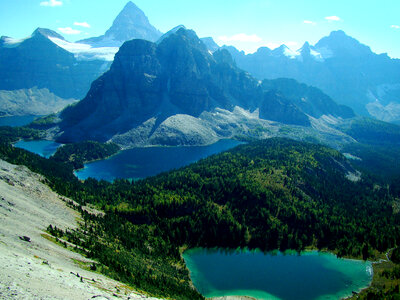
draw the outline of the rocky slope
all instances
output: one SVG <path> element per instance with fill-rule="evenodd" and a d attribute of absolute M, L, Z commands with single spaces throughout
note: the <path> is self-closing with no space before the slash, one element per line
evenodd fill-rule
<path fill-rule="evenodd" d="M 44 178 L 31 172 L 25 167 L 12 165 L 0 160 L 0 257 L 0 298 L 5 299 L 88 299 L 92 298 L 101 299 L 142 299 L 147 297 L 128 288 L 124 285 L 99 274 L 82 269 L 80 266 L 92 262 L 81 255 L 70 251 L 46 239 L 45 229 L 50 224 L 59 228 L 74 228 L 78 225 L 76 220 L 79 216 L 76 212 L 67 207 L 62 197 L 58 196 L 42 183 Z"/>
<path fill-rule="evenodd" d="M 59 130 L 58 141 L 67 142 L 91 139 L 102 141 L 112 140 L 123 146 L 135 144 L 189 145 L 210 143 L 218 139 L 243 134 L 248 135 L 246 126 L 252 130 L 265 129 L 266 120 L 298 125 L 303 125 L 305 130 L 312 127 L 311 119 L 318 119 L 323 115 L 330 115 L 336 118 L 346 118 L 354 116 L 351 109 L 339 106 L 331 99 L 316 89 L 309 88 L 290 80 L 284 83 L 268 81 L 260 82 L 256 80 L 247 73 L 237 68 L 228 51 L 220 50 L 212 54 L 194 32 L 183 27 L 177 27 L 165 35 L 156 43 L 140 40 L 127 41 L 119 50 L 109 71 L 94 82 L 87 96 L 76 105 L 65 109 L 61 114 L 62 122 L 58 124 Z M 287 104 L 283 105 L 283 101 L 273 101 L 267 96 L 269 91 L 282 94 Z M 287 90 L 283 95 L 280 90 Z M 294 120 L 286 123 L 287 119 Z"/>
<path fill-rule="evenodd" d="M 155 42 L 163 34 L 151 25 L 148 19 L 143 12 L 133 2 L 129 1 L 114 21 L 111 27 L 107 30 L 105 34 L 101 36 L 78 41 L 80 43 L 88 44 L 95 47 L 119 47 L 126 41 L 134 39 L 143 39 Z"/>
<path fill-rule="evenodd" d="M 307 42 L 298 51 L 292 51 L 284 45 L 276 49 L 272 50 L 265 47 L 259 48 L 256 53 L 246 55 L 232 47 L 225 47 L 231 53 L 239 67 L 249 72 L 254 76 L 260 79 L 293 78 L 299 81 L 319 88 L 338 102 L 351 107 L 359 114 L 372 116 L 385 121 L 396 122 L 400 121 L 400 60 L 392 59 L 385 54 L 374 54 L 368 46 L 362 44 L 342 31 L 334 31 L 328 36 L 323 38 L 313 47 Z"/>

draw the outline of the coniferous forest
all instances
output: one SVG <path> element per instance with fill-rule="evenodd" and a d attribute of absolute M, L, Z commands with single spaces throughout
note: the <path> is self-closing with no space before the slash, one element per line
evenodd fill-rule
<path fill-rule="evenodd" d="M 91 179 L 81 182 L 72 174 L 77 162 L 85 161 L 87 156 L 74 161 L 60 158 L 72 156 L 64 146 L 50 160 L 14 147 L 9 142 L 13 138 L 8 138 L 0 145 L 0 158 L 15 164 L 22 164 L 46 177 L 48 185 L 57 192 L 74 200 L 66 202 L 81 212 L 83 221 L 80 230 L 62 231 L 49 224 L 48 232 L 58 239 L 68 241 L 75 245 L 74 249 L 99 262 L 91 268 L 155 295 L 180 299 L 202 299 L 201 295 L 192 287 L 181 253 L 185 249 L 195 247 L 258 248 L 264 251 L 294 249 L 300 251 L 306 249 L 330 250 L 340 256 L 375 260 L 383 253 L 399 245 L 400 237 L 400 179 L 393 174 L 389 179 L 372 175 L 365 167 L 361 173 L 338 151 L 319 145 L 278 138 L 250 143 L 202 160 L 184 168 L 139 181 L 117 180 L 112 183 Z M 379 297 L 379 293 L 396 294 L 396 288 L 389 287 L 369 293 L 369 297 Z M 104 215 L 94 215 L 87 212 L 86 206 L 93 206 L 104 211 Z M 72 147 L 86 154 L 85 147 L 94 147 L 89 143 Z M 395 269 L 382 275 L 395 279 L 399 272 Z M 398 249 L 392 252 L 393 262 L 398 262 Z M 109 152 L 110 147 L 97 147 Z"/>

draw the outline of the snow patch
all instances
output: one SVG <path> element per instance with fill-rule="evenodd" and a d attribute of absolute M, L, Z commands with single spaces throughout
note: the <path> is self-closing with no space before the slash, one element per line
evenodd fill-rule
<path fill-rule="evenodd" d="M 283 52 L 283 54 L 291 59 L 297 59 L 295 58 L 300 57 L 300 53 L 297 51 L 291 50 L 290 48 L 286 47 Z"/>
<path fill-rule="evenodd" d="M 13 48 L 18 47 L 22 42 L 31 37 L 20 39 L 16 39 L 8 37 L 3 37 L 2 39 L 4 43 L 3 46 L 3 47 L 8 48 Z"/>
<path fill-rule="evenodd" d="M 316 51 L 317 50 L 310 49 L 310 55 L 317 61 L 321 62 L 325 61 L 325 60 L 322 54 Z"/>
<path fill-rule="evenodd" d="M 322 47 L 314 50 L 316 51 L 316 52 L 320 54 L 321 58 L 325 60 L 329 58 L 332 58 L 334 55 L 332 50 L 326 47 Z"/>
<path fill-rule="evenodd" d="M 95 48 L 87 44 L 75 43 L 67 42 L 67 41 L 52 37 L 48 37 L 52 42 L 71 53 L 73 53 L 76 59 L 81 60 L 96 60 L 113 61 L 115 55 L 119 49 L 118 47 L 103 47 Z"/>

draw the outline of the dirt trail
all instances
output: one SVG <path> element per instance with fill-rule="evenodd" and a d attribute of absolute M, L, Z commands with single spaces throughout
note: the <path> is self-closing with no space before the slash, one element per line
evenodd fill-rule
<path fill-rule="evenodd" d="M 75 261 L 91 262 L 86 258 L 57 245 L 41 236 L 49 224 L 63 229 L 76 227 L 79 215 L 73 210 L 67 207 L 58 195 L 50 190 L 44 183 L 44 178 L 31 172 L 25 167 L 12 165 L 0 160 L 0 299 L 119 299 L 142 299 L 148 297 L 134 291 L 120 283 L 99 274 L 81 269 Z M 29 241 L 23 240 L 25 235 Z"/>

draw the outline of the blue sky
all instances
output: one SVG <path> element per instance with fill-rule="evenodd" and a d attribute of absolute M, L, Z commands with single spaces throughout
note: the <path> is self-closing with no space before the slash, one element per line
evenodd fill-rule
<path fill-rule="evenodd" d="M 296 0 L 204 0 L 200 1 L 186 0 L 133 0 L 135 4 L 144 11 L 153 25 L 163 32 L 181 24 L 196 31 L 200 37 L 211 36 L 220 44 L 230 44 L 248 52 L 253 52 L 260 46 L 276 47 L 283 43 L 294 49 L 300 48 L 305 41 L 315 44 L 318 40 L 332 31 L 340 29 L 361 42 L 371 47 L 374 52 L 387 53 L 392 57 L 400 58 L 400 0 L 394 0 Z M 0 34 L 16 38 L 28 37 L 36 27 L 50 28 L 63 34 L 67 40 L 72 41 L 103 34 L 111 25 L 114 19 L 127 2 L 126 0 L 0 0 Z"/>

